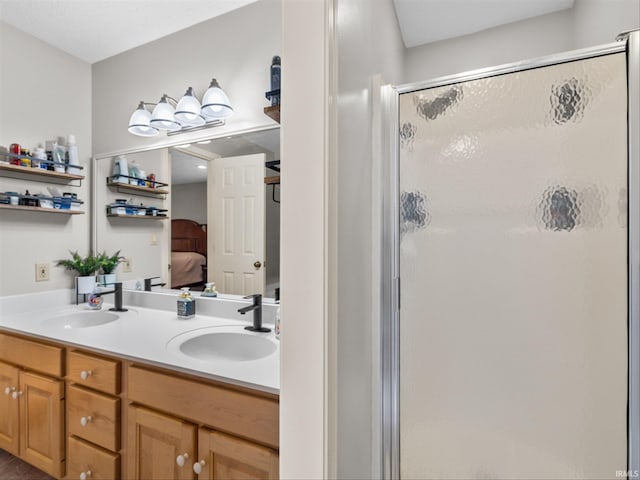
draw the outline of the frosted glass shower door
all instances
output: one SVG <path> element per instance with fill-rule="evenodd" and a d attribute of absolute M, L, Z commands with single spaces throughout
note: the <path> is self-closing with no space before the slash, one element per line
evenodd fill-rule
<path fill-rule="evenodd" d="M 403 479 L 518 479 L 613 478 L 627 467 L 627 184 L 626 77 L 624 52 L 400 94 L 400 103 L 400 367 L 400 472 Z"/>

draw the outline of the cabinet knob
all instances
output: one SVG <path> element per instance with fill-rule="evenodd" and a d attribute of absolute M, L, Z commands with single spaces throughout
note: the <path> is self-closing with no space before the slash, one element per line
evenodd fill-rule
<path fill-rule="evenodd" d="M 206 465 L 206 462 L 203 460 L 198 461 L 200 462 L 194 463 L 193 467 L 193 471 L 197 474 L 200 474 L 202 471 L 202 467 Z"/>
<path fill-rule="evenodd" d="M 9 395 L 16 390 L 15 387 L 6 387 L 4 391 L 5 395 Z"/>
<path fill-rule="evenodd" d="M 81 416 L 80 422 L 81 426 L 85 427 L 88 423 L 92 421 L 92 416 L 83 416 L 82 418 Z"/>
<path fill-rule="evenodd" d="M 23 395 L 23 392 L 21 391 L 13 391 L 12 396 L 13 399 L 18 399 L 19 396 Z"/>
<path fill-rule="evenodd" d="M 88 471 L 80 473 L 80 480 L 88 480 L 86 479 L 92 476 L 92 474 L 91 470 L 88 470 Z"/>
<path fill-rule="evenodd" d="M 179 455 L 176 458 L 176 463 L 179 467 L 183 467 L 185 465 L 185 461 L 190 458 L 188 453 L 183 453 L 185 454 Z"/>
<path fill-rule="evenodd" d="M 82 372 L 81 370 L 80 376 L 83 381 L 90 377 L 92 375 L 92 371 L 90 370 L 83 370 Z"/>

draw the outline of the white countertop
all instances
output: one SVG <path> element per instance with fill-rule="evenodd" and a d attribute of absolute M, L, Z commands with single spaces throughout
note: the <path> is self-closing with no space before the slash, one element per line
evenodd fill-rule
<path fill-rule="evenodd" d="M 176 294 L 157 294 L 125 292 L 124 307 L 130 311 L 116 314 L 120 317 L 117 321 L 84 328 L 65 328 L 62 319 L 66 315 L 84 311 L 90 312 L 86 304 L 69 305 L 68 291 L 58 291 L 0 298 L 0 330 L 24 334 L 37 338 L 53 341 L 106 354 L 112 354 L 136 361 L 271 393 L 279 394 L 279 366 L 280 358 L 279 343 L 273 332 L 250 334 L 265 337 L 276 345 L 275 352 L 262 358 L 248 361 L 230 360 L 201 361 L 186 355 L 172 347 L 176 341 L 167 347 L 170 341 L 178 335 L 193 336 L 186 333 L 199 329 L 244 332 L 244 326 L 251 324 L 251 314 L 244 316 L 237 314 L 237 308 L 248 305 L 247 301 L 238 301 L 239 297 L 223 299 L 196 299 L 199 314 L 190 319 L 178 319 L 175 310 Z M 273 306 L 266 306 L 265 325 L 272 327 Z M 106 302 L 107 296 L 101 311 L 106 311 L 114 305 Z M 160 308 L 148 308 L 150 303 Z M 175 309 L 169 310 L 170 304 Z"/>

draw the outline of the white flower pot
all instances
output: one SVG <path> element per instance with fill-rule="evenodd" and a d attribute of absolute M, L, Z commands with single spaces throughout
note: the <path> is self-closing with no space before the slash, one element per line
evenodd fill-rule
<path fill-rule="evenodd" d="M 92 276 L 80 276 L 76 277 L 76 290 L 78 294 L 87 294 L 92 293 L 96 286 L 96 276 L 94 275 Z"/>
<path fill-rule="evenodd" d="M 98 278 L 97 283 L 103 286 L 113 287 L 113 285 L 117 280 L 116 274 L 112 273 L 113 274 L 99 274 L 97 278 Z"/>

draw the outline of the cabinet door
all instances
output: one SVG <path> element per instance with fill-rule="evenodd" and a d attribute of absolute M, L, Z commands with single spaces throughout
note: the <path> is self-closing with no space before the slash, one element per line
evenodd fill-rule
<path fill-rule="evenodd" d="M 196 435 L 197 429 L 193 424 L 137 406 L 129 406 L 128 413 L 128 435 L 127 452 L 128 478 L 138 480 L 185 480 L 194 478 L 192 467 L 195 450 Z M 176 461 L 178 456 L 187 454 L 182 467 Z"/>
<path fill-rule="evenodd" d="M 199 476 L 199 480 L 226 479 L 230 480 L 241 479 L 260 479 L 264 480 L 278 479 L 279 474 L 278 453 L 272 449 L 262 446 L 228 435 L 201 428 L 198 437 L 198 459 L 202 466 L 202 471 Z"/>
<path fill-rule="evenodd" d="M 51 475 L 58 477 L 63 475 L 64 447 L 64 402 L 63 397 L 64 387 L 62 381 L 23 371 L 20 374 L 20 385 L 19 389 L 20 401 L 20 456 L 26 461 Z"/>
<path fill-rule="evenodd" d="M 19 404 L 18 400 L 13 398 L 13 393 L 17 391 L 19 386 L 18 369 L 10 365 L 0 362 L 0 448 L 18 456 L 19 450 L 19 438 L 18 434 L 19 424 Z"/>

